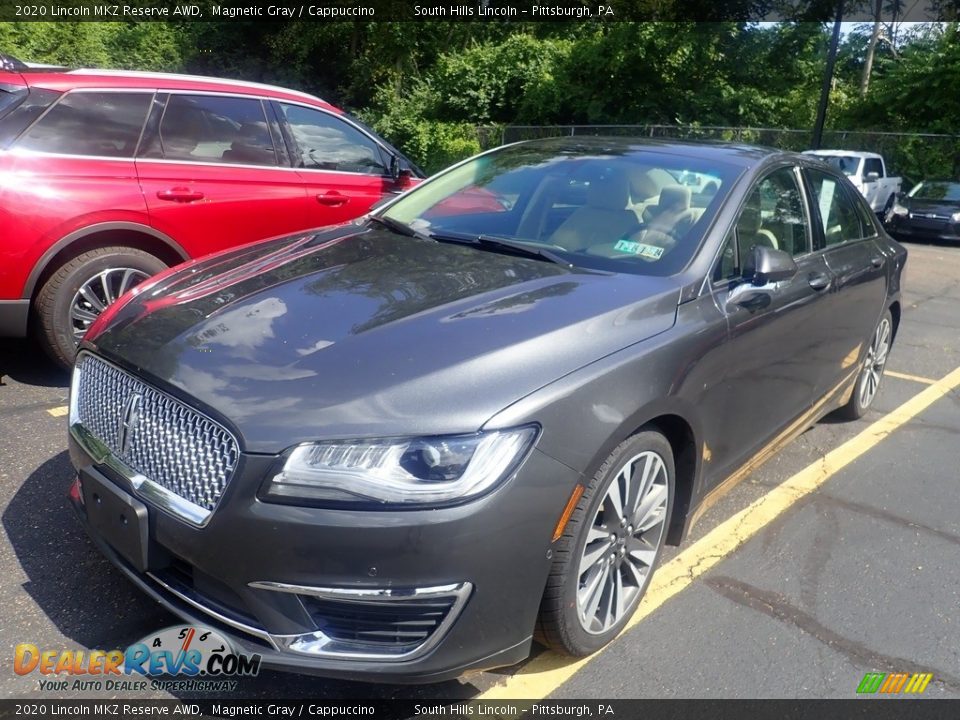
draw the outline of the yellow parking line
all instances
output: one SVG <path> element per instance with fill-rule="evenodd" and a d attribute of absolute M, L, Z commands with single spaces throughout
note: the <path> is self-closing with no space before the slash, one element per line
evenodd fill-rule
<path fill-rule="evenodd" d="M 929 385 L 933 385 L 937 380 L 915 375 L 886 370 L 884 374 L 893 377 Z"/>
<path fill-rule="evenodd" d="M 832 476 L 875 446 L 895 430 L 911 420 L 935 402 L 960 386 L 960 366 L 946 376 L 936 381 L 894 410 L 873 423 L 860 433 L 791 477 L 722 523 L 657 570 L 641 603 L 624 630 L 629 630 L 739 547 L 797 501 L 815 491 Z M 545 698 L 598 655 L 575 660 L 550 652 L 545 652 L 529 662 L 502 684 L 495 686 L 478 696 L 477 700 L 522 699 L 533 700 Z"/>
<path fill-rule="evenodd" d="M 58 407 L 51 408 L 46 411 L 52 416 L 55 417 L 62 417 L 67 415 L 69 410 L 67 406 L 60 406 Z"/>

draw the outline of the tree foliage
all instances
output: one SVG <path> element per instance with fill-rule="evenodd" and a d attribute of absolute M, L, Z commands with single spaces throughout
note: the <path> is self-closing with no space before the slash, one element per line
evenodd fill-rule
<path fill-rule="evenodd" d="M 432 171 L 482 146 L 475 126 L 515 124 L 675 124 L 808 128 L 814 123 L 829 36 L 828 26 L 813 22 L 790 22 L 763 26 L 744 22 L 554 23 L 479 22 L 405 22 L 267 23 L 236 20 L 216 23 L 0 23 L 0 48 L 29 61 L 70 65 L 181 71 L 241 78 L 301 88 L 357 113 Z M 918 26 L 893 22 L 879 27 L 867 95 L 860 94 L 874 23 L 866 23 L 844 36 L 831 93 L 828 128 L 955 133 L 960 123 L 960 32 L 956 24 Z M 918 172 L 937 163 L 909 160 Z"/>

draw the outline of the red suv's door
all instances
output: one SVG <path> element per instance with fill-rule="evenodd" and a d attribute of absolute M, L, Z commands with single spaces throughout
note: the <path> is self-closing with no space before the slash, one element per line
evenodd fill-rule
<path fill-rule="evenodd" d="M 293 149 L 293 162 L 307 191 L 307 212 L 311 227 L 348 221 L 365 213 L 386 194 L 396 193 L 402 190 L 390 175 L 388 154 L 368 135 L 357 126 L 333 113 L 304 105 L 279 101 L 275 105 L 284 125 L 287 142 Z"/>
<path fill-rule="evenodd" d="M 133 156 L 153 92 L 75 90 L 66 94 L 40 119 L 18 138 L 10 150 L 0 153 L 0 297 L 20 298 L 29 277 L 40 267 L 41 258 L 60 249 L 56 243 L 77 230 L 108 221 L 147 224 L 146 208 L 137 182 Z"/>
<path fill-rule="evenodd" d="M 137 170 L 153 227 L 177 240 L 193 257 L 244 243 L 303 229 L 309 226 L 304 208 L 305 193 L 300 175 L 290 166 L 275 123 L 268 123 L 264 101 L 250 97 L 188 93 L 159 94 L 138 153 Z"/>

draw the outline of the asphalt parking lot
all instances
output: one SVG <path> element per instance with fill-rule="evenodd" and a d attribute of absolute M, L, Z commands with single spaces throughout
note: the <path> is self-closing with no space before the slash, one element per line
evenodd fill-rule
<path fill-rule="evenodd" d="M 266 672 L 242 682 L 231 698 L 561 698 L 754 697 L 851 698 L 866 672 L 933 673 L 925 696 L 960 698 L 960 270 L 960 248 L 910 244 L 903 317 L 881 393 L 869 415 L 855 423 L 824 420 L 767 462 L 707 512 L 683 547 L 670 549 L 632 625 L 611 646 L 589 660 L 573 662 L 542 651 L 520 666 L 438 685 L 397 688 Z M 4 697 L 82 697 L 85 693 L 41 691 L 36 674 L 20 678 L 12 670 L 13 647 L 26 641 L 49 649 L 121 648 L 178 621 L 136 590 L 99 555 L 75 521 L 65 499 L 72 471 L 64 446 L 68 375 L 53 368 L 29 342 L 0 340 L 0 608 L 0 693 Z M 119 698 L 152 696 L 118 691 Z"/>

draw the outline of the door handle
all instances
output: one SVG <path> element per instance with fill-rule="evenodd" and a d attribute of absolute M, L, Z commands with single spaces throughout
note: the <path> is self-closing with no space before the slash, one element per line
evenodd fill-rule
<path fill-rule="evenodd" d="M 811 288 L 819 291 L 829 287 L 831 280 L 830 276 L 825 273 L 817 272 L 809 273 L 808 282 Z"/>
<path fill-rule="evenodd" d="M 156 192 L 157 199 L 176 202 L 193 202 L 204 198 L 204 193 L 199 191 L 194 191 L 184 187 L 176 187 L 169 189 Z"/>
<path fill-rule="evenodd" d="M 316 195 L 317 201 L 321 204 L 329 206 L 340 206 L 345 204 L 349 198 L 336 191 L 331 191 L 324 194 L 320 194 Z"/>
<path fill-rule="evenodd" d="M 884 262 L 884 258 L 878 256 L 871 259 L 871 265 L 875 268 L 879 268 L 883 266 Z"/>

